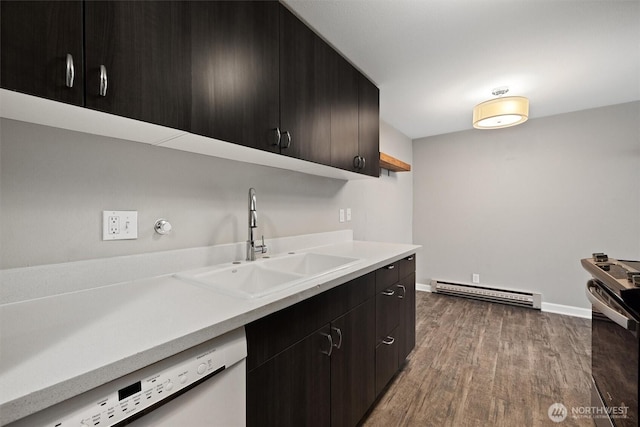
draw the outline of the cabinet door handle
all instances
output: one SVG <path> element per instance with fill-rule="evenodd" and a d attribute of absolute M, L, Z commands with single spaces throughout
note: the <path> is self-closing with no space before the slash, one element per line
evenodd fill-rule
<path fill-rule="evenodd" d="M 274 130 L 273 128 L 273 136 L 274 136 L 271 142 L 271 145 L 274 146 L 279 146 L 281 141 L 281 132 L 279 128 L 275 128 Z"/>
<path fill-rule="evenodd" d="M 364 157 L 360 157 L 361 161 L 361 164 L 360 169 L 364 169 L 366 164 L 366 158 Z"/>
<path fill-rule="evenodd" d="M 391 264 L 393 265 L 389 265 L 385 267 L 385 268 L 389 270 L 393 270 L 395 267 L 395 265 Z"/>
<path fill-rule="evenodd" d="M 359 169 L 361 168 L 361 157 L 359 156 L 355 156 L 353 160 L 353 162 L 354 168 Z"/>
<path fill-rule="evenodd" d="M 414 260 L 414 256 L 410 256 L 405 259 L 408 261 L 412 261 Z"/>
<path fill-rule="evenodd" d="M 67 54 L 66 57 L 66 74 L 65 83 L 67 87 L 72 88 L 74 82 L 75 72 L 73 58 L 71 54 Z"/>
<path fill-rule="evenodd" d="M 382 342 L 382 344 L 388 345 L 392 345 L 395 341 L 395 338 L 391 337 L 392 336 L 387 336 Z"/>
<path fill-rule="evenodd" d="M 283 131 L 282 134 L 284 138 L 284 143 L 281 143 L 280 146 L 281 149 L 286 149 L 290 147 L 292 138 L 290 132 L 288 131 Z"/>
<path fill-rule="evenodd" d="M 325 336 L 329 342 L 329 348 L 327 351 L 323 350 L 321 350 L 321 353 L 327 355 L 327 356 L 331 356 L 333 349 L 334 346 L 332 337 L 330 334 L 322 333 L 320 334 L 324 336 Z"/>
<path fill-rule="evenodd" d="M 332 327 L 332 330 L 336 332 L 338 335 L 338 342 L 333 344 L 334 347 L 338 349 L 340 349 L 342 344 L 343 337 L 342 334 L 341 329 L 336 327 Z"/>
<path fill-rule="evenodd" d="M 386 296 L 393 296 L 395 293 L 395 291 L 391 289 L 388 289 L 382 292 L 382 294 Z"/>
<path fill-rule="evenodd" d="M 104 65 L 100 65 L 100 78 L 99 95 L 103 97 L 106 97 L 108 83 L 107 72 L 106 68 Z"/>
<path fill-rule="evenodd" d="M 402 289 L 402 295 L 397 296 L 399 297 L 397 298 L 402 299 L 404 298 L 406 294 L 406 290 L 405 286 L 400 284 L 401 285 L 397 285 L 398 288 Z"/>

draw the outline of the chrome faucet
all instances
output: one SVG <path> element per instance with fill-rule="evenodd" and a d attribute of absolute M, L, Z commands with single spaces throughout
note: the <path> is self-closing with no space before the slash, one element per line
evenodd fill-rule
<path fill-rule="evenodd" d="M 253 229 L 257 227 L 256 193 L 254 188 L 249 188 L 248 211 L 248 229 L 247 252 L 246 261 L 253 261 L 257 258 L 255 255 L 257 251 L 263 254 L 267 252 L 267 247 L 264 242 L 264 236 L 262 236 L 262 244 L 256 245 L 254 241 Z"/>

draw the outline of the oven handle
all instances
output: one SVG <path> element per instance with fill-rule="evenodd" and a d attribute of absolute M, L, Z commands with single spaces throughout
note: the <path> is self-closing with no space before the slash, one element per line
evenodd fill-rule
<path fill-rule="evenodd" d="M 625 316 L 612 308 L 591 290 L 597 286 L 599 286 L 591 281 L 587 282 L 586 295 L 588 299 L 594 307 L 608 318 L 620 326 L 630 331 L 635 332 L 638 324 L 635 320 Z"/>

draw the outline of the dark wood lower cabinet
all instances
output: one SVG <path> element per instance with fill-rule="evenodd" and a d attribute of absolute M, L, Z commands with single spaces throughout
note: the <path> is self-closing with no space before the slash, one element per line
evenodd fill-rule
<path fill-rule="evenodd" d="M 415 346 L 415 331 L 416 307 L 415 294 L 416 290 L 415 283 L 415 273 L 412 273 L 399 282 L 398 288 L 399 296 L 399 328 L 398 339 L 399 361 L 400 365 L 404 361 Z"/>
<path fill-rule="evenodd" d="M 330 331 L 328 324 L 247 374 L 247 426 L 275 427 L 329 426 L 331 422 L 330 402 L 331 386 L 331 359 L 327 354 L 330 348 L 328 337 Z"/>
<path fill-rule="evenodd" d="M 391 273 L 406 260 L 400 260 L 391 268 L 385 267 L 246 325 L 248 345 L 247 401 L 247 426 L 354 426 L 359 423 L 391 379 L 415 344 L 415 273 L 399 280 Z"/>
<path fill-rule="evenodd" d="M 375 399 L 375 342 L 373 321 L 375 314 L 375 306 L 373 298 L 332 322 L 331 326 L 334 333 L 334 342 L 337 338 L 336 345 L 340 344 L 339 348 L 335 347 L 331 357 L 331 423 L 332 427 L 341 426 L 354 426 L 365 414 Z"/>
<path fill-rule="evenodd" d="M 375 376 L 376 380 L 376 395 L 380 394 L 398 370 L 399 363 L 398 354 L 398 342 L 397 337 L 399 328 L 397 327 L 390 332 L 376 348 L 376 372 Z"/>

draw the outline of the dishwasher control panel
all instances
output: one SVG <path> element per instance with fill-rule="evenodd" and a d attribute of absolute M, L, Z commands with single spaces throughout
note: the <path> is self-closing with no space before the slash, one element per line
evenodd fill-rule
<path fill-rule="evenodd" d="M 243 329 L 241 343 L 232 341 L 230 348 L 226 339 L 215 339 L 188 350 L 99 387 L 11 424 L 11 427 L 33 426 L 52 427 L 106 427 L 113 426 L 149 411 L 205 380 L 216 381 L 212 377 L 226 368 L 246 357 L 246 342 Z"/>

